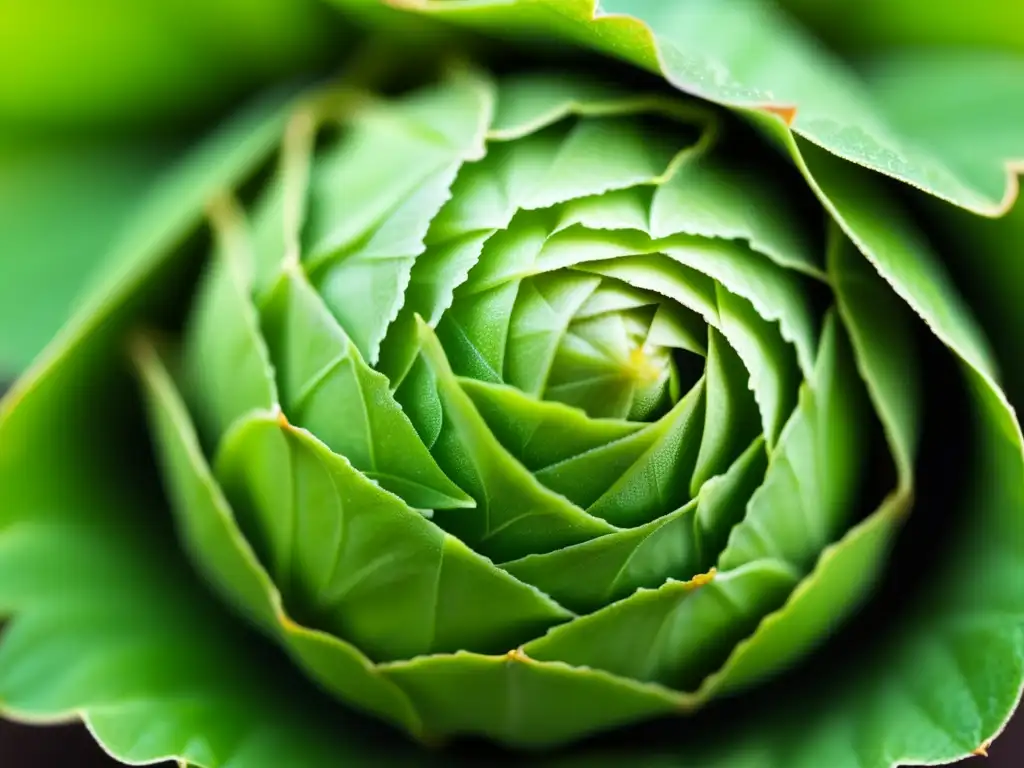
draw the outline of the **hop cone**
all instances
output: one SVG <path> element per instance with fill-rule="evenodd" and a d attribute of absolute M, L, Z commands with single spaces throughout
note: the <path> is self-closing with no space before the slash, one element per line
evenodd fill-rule
<path fill-rule="evenodd" d="M 199 281 L 180 345 L 159 357 L 149 341 L 135 342 L 169 490 L 199 563 L 237 603 L 280 639 L 310 675 L 346 702 L 385 718 L 425 740 L 472 733 L 521 747 L 556 745 L 603 729 L 696 707 L 777 671 L 821 639 L 870 584 L 890 510 L 872 521 L 830 576 L 854 581 L 837 602 L 774 626 L 770 619 L 808 578 L 823 551 L 864 516 L 858 486 L 874 417 L 829 286 L 828 270 L 844 270 L 844 244 L 837 239 L 826 265 L 823 234 L 794 212 L 785 167 L 775 181 L 735 156 L 721 115 L 675 97 L 637 94 L 582 80 L 537 74 L 498 81 L 465 70 L 393 100 L 340 90 L 317 93 L 297 105 L 282 136 L 280 163 L 247 204 L 226 193 L 209 206 L 215 246 Z M 214 546 L 202 529 L 216 524 L 224 541 Z"/>

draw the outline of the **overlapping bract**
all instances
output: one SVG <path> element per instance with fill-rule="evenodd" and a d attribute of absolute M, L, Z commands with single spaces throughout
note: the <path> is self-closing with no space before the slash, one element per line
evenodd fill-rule
<path fill-rule="evenodd" d="M 855 358 L 865 304 L 852 297 L 821 313 L 811 298 L 849 280 L 884 307 L 886 293 L 834 232 L 829 256 L 787 204 L 786 189 L 742 166 L 720 141 L 718 116 L 687 102 L 538 74 L 496 84 L 479 73 L 463 72 L 393 102 L 342 91 L 317 94 L 297 105 L 282 142 L 279 169 L 248 211 L 225 195 L 209 208 L 216 240 L 179 349 L 162 354 L 144 337 L 135 344 L 169 488 L 188 546 L 202 570 L 240 607 L 283 643 L 308 673 L 344 701 L 388 719 L 424 739 L 470 732 L 515 745 L 548 746 L 606 728 L 688 708 L 776 672 L 823 638 L 869 588 L 906 500 L 899 495 L 858 525 L 860 470 L 874 417 Z"/>

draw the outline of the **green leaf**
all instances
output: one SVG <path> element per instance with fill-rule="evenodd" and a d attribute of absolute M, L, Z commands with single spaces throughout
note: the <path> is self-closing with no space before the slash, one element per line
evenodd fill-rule
<path fill-rule="evenodd" d="M 535 399 L 510 386 L 494 384 L 461 377 L 459 383 L 502 446 L 527 468 L 535 472 L 626 437 L 643 429 L 645 424 L 614 419 L 594 419 L 587 416 L 583 411 L 561 403 Z"/>
<path fill-rule="evenodd" d="M 634 117 L 587 117 L 570 130 L 548 168 L 544 178 L 524 207 L 531 209 L 547 208 L 566 201 L 650 182 L 665 174 L 675 157 L 689 147 L 685 131 L 655 132 L 644 126 Z M 604 157 L 604 162 L 593 163 L 594 156 Z"/>
<path fill-rule="evenodd" d="M 81 291 L 91 279 L 114 240 L 118 230 L 176 151 L 173 145 L 134 139 L 20 141 L 0 138 L 0 229 L 3 233 L 5 258 L 0 259 L 0 362 L 0 378 L 11 379 L 30 363 L 70 316 Z"/>
<path fill-rule="evenodd" d="M 416 259 L 405 295 L 405 301 L 398 315 L 388 328 L 387 334 L 381 346 L 380 355 L 376 368 L 386 375 L 393 389 L 397 389 L 415 361 L 418 353 L 418 336 L 416 316 L 421 316 L 433 327 L 439 323 L 445 311 L 450 307 L 456 287 L 465 281 L 472 266 L 476 264 L 487 241 L 493 234 L 494 230 L 484 230 L 431 245 Z"/>
<path fill-rule="evenodd" d="M 438 323 L 438 333 L 456 371 L 460 375 L 500 383 L 504 369 L 509 326 L 518 291 L 520 273 L 536 258 L 548 235 L 548 227 L 541 217 L 531 216 L 514 227 L 495 234 L 484 246 L 479 260 L 470 272 L 468 279 L 458 290 L 451 308 Z M 488 280 L 493 272 L 510 273 L 512 279 Z"/>
<path fill-rule="evenodd" d="M 232 187 L 267 154 L 280 126 L 280 100 L 229 124 L 168 178 L 162 190 L 143 207 L 135 232 L 148 235 L 125 243 L 116 263 L 119 269 L 91 298 L 35 367 L 0 401 L 0 611 L 12 613 L 0 646 L 0 702 L 5 715 L 36 721 L 84 717 L 98 738 L 118 758 L 148 763 L 176 757 L 204 768 L 218 768 L 239 759 L 256 768 L 278 764 L 281 754 L 300 764 L 321 765 L 339 757 L 360 761 L 375 753 L 364 722 L 336 709 L 291 670 L 292 666 L 229 618 L 223 605 L 213 602 L 175 551 L 164 505 L 142 471 L 128 484 L 121 473 L 147 454 L 142 435 L 110 426 L 137 422 L 132 382 L 125 376 L 120 354 L 126 331 L 140 319 L 140 308 L 154 308 L 184 265 L 170 263 L 171 248 L 200 223 L 204 203 L 219 190 Z M 417 759 L 401 742 L 382 747 L 400 760 Z"/>
<path fill-rule="evenodd" d="M 894 125 L 947 162 L 957 175 L 978 188 L 991 188 L 994 194 L 1000 189 L 995 169 L 1002 170 L 1004 190 L 999 211 L 981 211 L 988 215 L 1007 213 L 1018 196 L 1016 174 L 1020 173 L 1024 162 L 1024 137 L 1019 127 L 1024 121 L 1024 59 L 1019 55 L 981 50 L 944 50 L 877 53 L 866 60 L 863 71 L 873 95 Z M 1016 28 L 1016 21 L 997 26 Z M 934 16 L 931 7 L 925 18 Z"/>
<path fill-rule="evenodd" d="M 772 120 L 773 132 L 790 139 L 795 134 L 839 157 L 903 181 L 978 213 L 993 215 L 1008 208 L 1017 193 L 1006 173 L 1006 162 L 1017 158 L 994 151 L 975 156 L 970 166 L 930 140 L 935 120 L 911 125 L 889 119 L 886 111 L 875 105 L 873 92 L 849 69 L 770 4 L 749 0 L 725 4 L 707 0 L 668 4 L 656 0 L 474 0 L 405 0 L 395 5 L 472 28 L 518 39 L 572 42 L 618 57 L 662 76 L 677 89 L 698 97 Z M 984 118 L 999 132 L 1010 131 L 1019 121 L 1012 105 L 1018 86 L 1010 77 L 986 81 L 993 95 Z M 942 76 L 936 75 L 928 88 L 943 89 Z"/>
<path fill-rule="evenodd" d="M 743 520 L 751 497 L 763 482 L 769 456 L 763 436 L 754 440 L 723 474 L 714 476 L 702 484 L 697 495 L 698 504 L 693 521 L 693 531 L 698 547 L 701 566 L 698 570 L 707 571 L 713 566 L 724 548 L 735 525 Z"/>
<path fill-rule="evenodd" d="M 726 664 L 702 684 L 701 694 L 711 696 L 736 690 L 794 662 L 818 644 L 866 599 L 882 572 L 896 536 L 911 508 L 914 458 L 920 430 L 919 366 L 911 335 L 912 327 L 908 309 L 845 238 L 834 231 L 827 263 L 831 280 L 836 289 L 839 309 L 849 333 L 857 367 L 884 427 L 897 468 L 898 486 L 875 512 L 822 552 L 812 573 L 802 581 L 784 606 L 764 620 L 753 635 L 737 645 Z"/>
<path fill-rule="evenodd" d="M 431 225 L 430 239 L 442 240 L 477 231 L 506 229 L 517 211 L 523 208 L 542 182 L 565 138 L 566 126 L 559 125 L 509 142 L 489 141 L 486 156 L 464 166 L 452 188 L 452 196 Z M 498 93 L 498 110 L 503 103 L 508 86 L 500 82 Z"/>
<path fill-rule="evenodd" d="M 287 669 L 288 664 L 262 646 L 258 639 L 234 626 L 183 565 L 153 556 L 159 542 L 148 536 L 122 535 L 126 523 L 142 509 L 157 514 L 167 514 L 160 506 L 144 507 L 123 497 L 117 511 L 122 527 L 40 524 L 27 520 L 4 530 L 0 547 L 0 579 L 7 608 L 16 602 L 18 616 L 7 623 L 0 653 L 0 692 L 4 716 L 35 723 L 81 717 L 105 749 L 122 761 L 155 762 L 177 757 L 201 768 L 220 768 L 232 762 L 254 768 L 271 768 L 283 759 L 302 765 L 324 765 L 337 758 L 364 761 L 392 750 L 399 761 L 424 759 L 401 743 L 374 748 L 375 739 L 365 737 L 367 725 L 352 714 L 341 711 Z M 78 515 L 110 513 L 95 505 L 97 487 L 78 489 L 89 502 L 76 508 Z M 45 464 L 21 465 L 22 470 L 42 471 Z M 204 632 L 186 631 L 191 626 L 203 626 Z"/>
<path fill-rule="evenodd" d="M 294 111 L 286 126 L 277 162 L 277 170 L 253 203 L 250 215 L 252 291 L 256 297 L 263 298 L 268 290 L 272 288 L 286 266 L 298 260 L 301 255 L 301 232 L 307 216 L 310 177 L 319 116 L 314 97 L 311 103 Z"/>
<path fill-rule="evenodd" d="M 425 248 L 423 241 L 430 221 L 449 194 L 449 189 L 459 166 L 453 163 L 430 177 L 419 186 L 355 247 L 335 252 L 328 261 L 310 264 L 307 270 L 319 294 L 370 364 L 376 364 L 388 326 L 398 316 L 415 261 Z M 353 215 L 351 202 L 337 203 L 333 220 L 346 220 Z M 350 177 L 346 175 L 333 182 L 347 190 Z M 366 156 L 361 147 L 360 157 L 374 157 L 388 150 L 381 148 Z M 357 169 L 365 176 L 374 177 L 365 169 Z"/>
<path fill-rule="evenodd" d="M 419 727 L 418 719 L 403 696 L 376 676 L 369 660 L 357 648 L 335 637 L 296 624 L 285 612 L 281 593 L 238 528 L 235 516 L 203 455 L 187 410 L 162 362 L 148 343 L 138 338 L 133 355 L 145 388 L 145 392 L 168 492 L 186 550 L 202 572 L 234 606 L 280 640 L 312 676 L 349 703 L 416 731 Z"/>
<path fill-rule="evenodd" d="M 846 528 L 854 511 L 855 490 L 866 449 L 866 403 L 852 365 L 850 348 L 833 315 L 827 320 L 813 378 L 803 385 L 799 404 L 783 431 L 778 447 L 772 454 L 763 485 L 752 497 L 746 518 L 733 530 L 726 548 L 719 557 L 718 566 L 725 571 L 759 559 L 775 558 L 803 571 L 812 564 L 821 550 Z"/>
<path fill-rule="evenodd" d="M 885 432 L 897 471 L 900 490 L 906 492 L 913 483 L 914 466 L 922 425 L 923 382 L 921 361 L 913 336 L 915 319 L 907 306 L 845 236 L 834 225 L 828 257 L 828 266 L 831 282 L 835 288 L 839 313 L 849 334 L 856 364 Z"/>
<path fill-rule="evenodd" d="M 250 537 L 292 609 L 305 620 L 351 642 L 373 658 L 388 660 L 465 648 L 489 652 L 513 646 L 570 615 L 540 593 L 510 577 L 356 471 L 344 458 L 332 453 L 310 433 L 282 423 L 272 415 L 255 415 L 240 423 L 225 439 L 216 462 L 217 475 L 240 516 L 241 527 Z"/>
<path fill-rule="evenodd" d="M 442 472 L 418 436 L 412 424 L 389 391 L 389 381 L 367 363 L 302 274 L 294 267 L 285 272 L 265 301 L 260 313 L 272 359 L 277 367 L 284 411 L 294 423 L 312 432 L 362 472 L 415 507 L 425 509 L 472 506 L 472 500 Z"/>
<path fill-rule="evenodd" d="M 718 331 L 708 328 L 708 351 L 706 367 L 706 397 L 705 418 L 699 451 L 690 484 L 691 495 L 695 495 L 710 478 L 726 470 L 735 458 L 759 434 L 759 420 L 755 401 L 746 385 L 746 376 L 740 359 Z"/>
<path fill-rule="evenodd" d="M 648 474 L 659 453 L 683 448 L 680 438 L 694 428 L 693 423 L 701 421 L 699 411 L 703 408 L 704 386 L 702 381 L 667 414 L 658 421 L 619 439 L 578 452 L 569 453 L 565 458 L 536 470 L 535 475 L 547 487 L 564 495 L 582 508 L 588 508 L 598 503 L 611 489 L 611 484 L 622 478 L 624 487 Z M 686 478 L 676 478 L 673 494 L 688 493 L 689 483 Z M 685 458 L 695 459 L 695 455 L 679 456 L 678 462 L 684 467 L 689 463 Z M 690 434 L 687 449 L 695 449 L 700 445 Z"/>
<path fill-rule="evenodd" d="M 766 457 L 762 440 L 757 439 L 726 473 L 708 480 L 700 490 L 698 497 L 679 509 L 642 526 L 612 534 L 543 555 L 531 555 L 500 566 L 525 582 L 535 585 L 560 603 L 580 613 L 586 613 L 628 596 L 640 588 L 655 588 L 668 579 L 687 580 L 711 567 L 732 526 L 742 518 L 748 499 L 763 479 Z"/>
<path fill-rule="evenodd" d="M 809 144 L 801 143 L 790 148 L 800 158 L 805 174 L 836 222 L 881 275 L 944 343 L 973 368 L 988 379 L 995 379 L 996 363 L 983 332 L 942 264 L 881 181 L 863 169 L 841 161 Z"/>
<path fill-rule="evenodd" d="M 1019 338 L 1016 329 L 1024 327 L 1024 303 L 1020 299 L 1020 290 L 1024 283 L 1024 261 L 1018 258 L 1020 243 L 1024 242 L 1024 204 L 1018 203 L 1005 217 L 995 220 L 983 219 L 938 201 L 927 210 L 929 230 L 935 230 L 943 246 L 941 255 L 950 272 L 954 284 L 959 288 L 981 324 L 998 360 L 1004 387 L 1018 413 L 1024 404 L 1024 357 L 1018 354 Z"/>
<path fill-rule="evenodd" d="M 303 258 L 315 261 L 360 245 L 423 184 L 459 159 L 483 155 L 483 139 L 493 108 L 493 85 L 484 79 L 467 73 L 393 101 L 375 101 L 342 113 L 346 130 L 335 144 L 318 157 L 312 170 L 309 214 L 303 239 L 309 244 Z"/>
<path fill-rule="evenodd" d="M 735 691 L 789 666 L 827 638 L 855 608 L 859 607 L 876 585 L 903 519 L 909 508 L 907 495 L 900 494 L 887 500 L 879 510 L 849 532 L 836 544 L 823 550 L 813 572 L 798 585 L 784 606 L 764 619 L 753 634 L 736 645 L 720 670 L 706 679 L 699 692 L 703 696 L 723 695 Z"/>
<path fill-rule="evenodd" d="M 502 657 L 492 657 L 463 653 L 446 656 L 434 656 L 382 665 L 381 673 L 402 688 L 425 716 L 428 730 L 440 733 L 480 733 L 500 743 L 535 749 L 552 746 L 603 730 L 673 712 L 678 706 L 677 698 L 667 689 L 611 675 L 598 670 L 576 668 L 562 663 L 533 661 L 519 650 Z"/>
<path fill-rule="evenodd" d="M 647 306 L 638 311 L 610 312 L 584 318 L 576 317 L 559 340 L 551 366 L 543 397 L 580 408 L 593 417 L 607 417 L 643 421 L 655 418 L 671 407 L 679 393 L 679 368 L 669 349 L 656 347 L 650 339 L 657 307 Z M 659 332 L 667 330 L 669 325 L 663 324 Z"/>
<path fill-rule="evenodd" d="M 252 262 L 251 245 L 242 213 L 230 199 L 220 198 L 211 219 L 216 239 L 215 252 L 199 285 L 184 336 L 183 372 L 187 393 L 194 403 L 201 428 L 214 444 L 239 417 L 253 410 L 270 410 L 278 406 L 278 395 L 273 371 L 266 346 L 260 334 L 259 319 L 251 299 L 249 269 Z"/>
<path fill-rule="evenodd" d="M 793 204 L 792 191 L 771 178 L 772 167 L 753 170 L 730 158 L 734 147 L 727 145 L 681 164 L 667 181 L 656 188 L 650 207 L 650 235 L 658 240 L 678 233 L 709 238 L 746 240 L 752 249 L 767 256 L 778 265 L 820 278 L 824 276 L 821 254 L 817 253 L 807 227 Z"/>
<path fill-rule="evenodd" d="M 809 303 L 809 284 L 798 273 L 781 267 L 761 255 L 729 243 L 718 241 L 680 241 L 674 238 L 660 247 L 667 256 L 714 279 L 722 288 L 749 301 L 764 320 L 778 323 L 781 336 L 794 346 L 802 370 L 807 377 L 813 368 L 816 343 L 816 322 Z"/>
<path fill-rule="evenodd" d="M 561 491 L 593 515 L 621 527 L 629 527 L 645 523 L 684 503 L 690 496 L 690 481 L 700 445 L 698 433 L 702 426 L 706 387 L 702 378 L 670 412 L 644 430 L 617 442 L 597 448 L 537 472 L 537 477 L 547 486 Z"/>
<path fill-rule="evenodd" d="M 502 140 L 516 139 L 537 133 L 547 126 L 551 125 L 583 110 L 587 105 L 624 103 L 628 99 L 629 93 L 597 79 L 588 79 L 554 73 L 526 73 L 512 76 L 504 80 L 500 91 L 490 136 Z"/>
<path fill-rule="evenodd" d="M 616 531 L 616 527 L 587 513 L 541 483 L 505 450 L 491 432 L 449 366 L 445 353 L 433 332 L 421 320 L 420 331 L 423 364 L 410 374 L 397 396 L 415 424 L 440 424 L 430 450 L 443 470 L 477 501 L 475 510 L 436 511 L 435 518 L 446 530 L 450 530 L 474 549 L 500 561 L 555 549 Z M 436 393 L 433 400 L 418 396 L 414 388 L 417 378 Z"/>
<path fill-rule="evenodd" d="M 699 572 L 699 551 L 693 532 L 693 520 L 696 504 L 695 500 L 683 507 L 647 524 L 540 555 L 531 555 L 501 564 L 502 568 L 522 581 L 534 585 L 560 603 L 579 613 L 584 614 L 597 610 L 616 600 L 624 599 L 641 587 L 653 588 L 670 578 L 688 578 Z"/>
<path fill-rule="evenodd" d="M 780 429 L 794 402 L 800 374 L 793 348 L 782 338 L 778 326 L 762 318 L 749 301 L 730 292 L 699 271 L 657 254 L 641 256 L 620 256 L 602 261 L 585 263 L 576 268 L 610 277 L 637 288 L 641 288 L 664 296 L 703 316 L 707 323 L 717 328 L 739 355 L 750 375 L 750 385 L 761 412 L 763 430 L 769 445 L 773 445 Z"/>
<path fill-rule="evenodd" d="M 631 596 L 598 611 L 551 630 L 544 636 L 525 645 L 522 650 L 532 658 L 600 669 L 635 680 L 661 683 L 678 690 L 691 690 L 724 659 L 733 645 L 750 633 L 765 614 L 781 605 L 798 582 L 799 576 L 792 568 L 775 560 L 754 561 L 732 571 L 696 577 L 688 582 L 670 581 L 655 590 L 641 589 Z"/>
<path fill-rule="evenodd" d="M 313 283 L 366 360 L 375 365 L 388 325 L 398 316 L 416 257 L 422 254 L 429 224 L 448 198 L 450 187 L 462 163 L 484 155 L 483 138 L 491 119 L 495 86 L 480 76 L 465 74 L 391 104 L 368 105 L 354 114 L 349 132 L 332 152 L 318 159 L 313 168 L 306 239 L 310 244 L 304 256 Z"/>
<path fill-rule="evenodd" d="M 576 313 L 600 283 L 599 277 L 565 272 L 541 275 L 521 282 L 512 313 L 506 345 L 504 383 L 538 398 L 545 391 L 560 343 Z"/>
<path fill-rule="evenodd" d="M 196 147 L 178 164 L 169 170 L 144 198 L 116 241 L 101 280 L 51 347 L 51 354 L 94 323 L 100 322 L 108 311 L 123 304 L 134 296 L 134 289 L 143 277 L 171 260 L 175 250 L 199 227 L 207 205 L 218 195 L 246 180 L 273 151 L 280 139 L 294 100 L 294 93 L 289 90 L 280 90 L 266 95 L 243 110 Z"/>

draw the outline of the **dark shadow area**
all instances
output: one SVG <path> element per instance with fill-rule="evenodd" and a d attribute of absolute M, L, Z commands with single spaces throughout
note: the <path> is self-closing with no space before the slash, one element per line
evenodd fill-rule
<path fill-rule="evenodd" d="M 0 722 L 0 764 L 12 768 L 57 768 L 61 766 L 74 766 L 78 768 L 105 768 L 122 765 L 103 753 L 86 729 L 80 725 L 45 727 L 26 726 L 7 722 Z M 160 765 L 170 768 L 173 764 L 165 763 Z"/>

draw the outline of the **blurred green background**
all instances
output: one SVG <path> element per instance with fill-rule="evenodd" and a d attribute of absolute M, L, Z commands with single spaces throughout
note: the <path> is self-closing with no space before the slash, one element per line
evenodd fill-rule
<path fill-rule="evenodd" d="M 338 62 L 349 41 L 346 24 L 333 7 L 311 0 L 0 0 L 0 381 L 11 378 L 29 363 L 70 313 L 74 300 L 108 249 L 128 211 L 158 175 L 195 135 L 251 94 L 275 82 L 322 73 Z"/>

